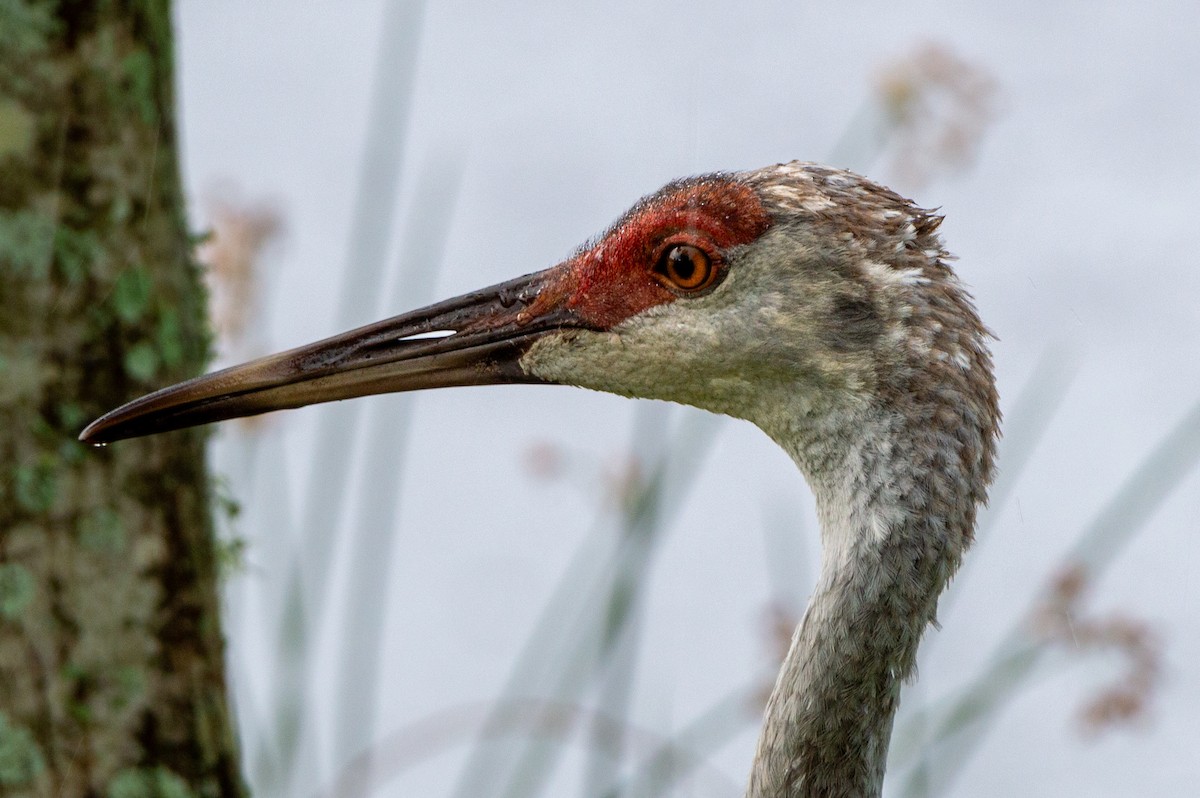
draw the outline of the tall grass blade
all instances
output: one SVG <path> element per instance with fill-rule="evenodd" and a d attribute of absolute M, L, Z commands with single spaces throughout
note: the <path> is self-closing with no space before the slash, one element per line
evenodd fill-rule
<path fill-rule="evenodd" d="M 349 562 L 336 689 L 338 694 L 333 754 L 335 763 L 347 762 L 358 751 L 367 749 L 375 735 L 378 700 L 380 651 L 387 611 L 393 549 L 399 536 L 396 522 L 415 397 L 404 393 L 375 404 L 368 412 L 366 441 L 362 459 L 364 467 L 358 478 L 358 515 L 345 541 Z M 463 172 L 458 154 L 442 155 L 428 161 L 418 177 L 402 244 L 400 271 L 389 305 L 396 309 L 428 304 L 445 247 Z"/>
<path fill-rule="evenodd" d="M 345 402 L 324 407 L 318 416 L 313 458 L 314 467 L 305 493 L 297 557 L 300 564 L 288 580 L 279 648 L 284 663 L 276 691 L 286 795 L 295 793 L 295 783 L 310 780 L 317 757 L 301 755 L 301 730 L 314 735 L 319 725 L 308 722 L 309 694 L 310 636 L 315 637 L 326 601 L 332 568 L 334 531 L 342 514 L 361 403 Z M 423 8 L 419 0 L 385 5 L 378 64 L 348 248 L 346 270 L 335 325 L 340 330 L 375 317 L 378 312 L 377 301 L 403 164 L 404 142 L 411 105 Z M 323 750 L 318 740 L 314 751 Z"/>

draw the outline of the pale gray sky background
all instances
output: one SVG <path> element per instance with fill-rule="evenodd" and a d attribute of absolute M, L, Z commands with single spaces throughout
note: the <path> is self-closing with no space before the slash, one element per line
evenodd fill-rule
<path fill-rule="evenodd" d="M 1048 349 L 1071 353 L 1079 372 L 1009 501 L 995 511 L 922 667 L 920 693 L 940 696 L 972 676 L 1082 529 L 1158 441 L 1200 398 L 1200 276 L 1196 211 L 1200 188 L 1200 5 L 1191 0 L 1139 4 L 1103 1 L 978 3 L 754 2 L 735 4 L 614 0 L 603 4 L 430 2 L 423 19 L 398 221 L 417 202 L 415 175 L 433 158 L 461 158 L 462 184 L 432 296 L 448 296 L 551 265 L 669 178 L 718 169 L 745 169 L 793 159 L 824 160 L 870 95 L 882 67 L 931 41 L 982 67 L 999 85 L 999 112 L 968 171 L 909 186 L 882 161 L 870 174 L 946 214 L 944 233 L 985 319 L 1000 337 L 994 351 L 1006 411 Z M 565 388 L 502 387 L 438 392 L 417 397 L 387 606 L 379 737 L 443 707 L 492 698 L 562 569 L 594 525 L 596 494 L 531 476 L 525 464 L 529 447 L 545 441 L 615 470 L 629 451 L 634 402 Z M 338 332 L 336 314 L 380 38 L 383 2 L 297 3 L 182 0 L 177 12 L 185 174 L 197 227 L 206 224 L 202 200 L 224 181 L 278 204 L 288 230 L 271 257 L 264 347 L 283 348 Z M 1117 657 L 1092 657 L 1051 670 L 1007 708 L 951 794 L 966 796 L 1190 796 L 1200 791 L 1200 534 L 1200 473 L 1191 472 L 1090 596 L 1089 608 L 1148 619 L 1165 645 L 1164 678 L 1145 723 L 1084 741 L 1074 722 L 1079 703 L 1122 672 Z M 794 466 L 757 429 L 729 421 L 696 477 L 699 485 L 654 560 L 634 702 L 637 723 L 666 734 L 769 666 L 762 614 L 771 594 L 762 527 L 793 516 L 798 550 L 817 557 L 812 501 Z M 319 408 L 275 416 L 263 435 L 270 452 L 254 484 L 231 486 L 247 507 L 238 527 L 251 541 L 247 571 L 232 584 L 231 652 L 242 710 L 250 716 L 270 681 L 271 614 L 285 575 L 287 540 L 257 538 L 270 483 L 288 484 L 293 515 L 313 464 L 310 448 Z M 458 745 L 385 785 L 376 796 L 440 795 L 449 789 L 465 748 Z M 729 782 L 698 781 L 689 795 L 740 795 L 755 740 L 750 727 L 712 760 Z M 388 285 L 355 312 L 354 324 L 406 310 L 426 296 L 387 307 Z M 339 764 L 317 754 L 305 779 L 328 786 Z M 316 741 L 333 697 L 321 690 L 314 698 Z M 385 272 L 393 273 L 404 224 L 397 221 Z M 338 642 L 329 641 L 320 666 L 331 674 Z M 579 781 L 569 768 L 557 775 L 567 796 Z M 363 400 L 386 414 L 395 397 Z"/>

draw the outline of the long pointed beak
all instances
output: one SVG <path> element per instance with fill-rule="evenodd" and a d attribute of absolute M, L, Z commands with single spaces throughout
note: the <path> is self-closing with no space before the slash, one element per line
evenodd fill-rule
<path fill-rule="evenodd" d="M 553 290 L 534 304 L 546 287 L 553 284 L 561 266 L 516 279 L 310 344 L 200 377 L 152 393 L 113 410 L 90 424 L 79 436 L 82 442 L 98 444 L 272 411 L 374 394 L 453 386 L 545 382 L 523 372 L 518 359 L 536 339 L 556 330 L 586 326 L 565 302 L 547 299 Z"/>

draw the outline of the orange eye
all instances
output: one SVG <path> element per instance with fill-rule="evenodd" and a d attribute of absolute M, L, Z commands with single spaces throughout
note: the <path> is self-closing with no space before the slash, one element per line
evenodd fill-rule
<path fill-rule="evenodd" d="M 692 293 L 705 289 L 712 284 L 717 274 L 717 270 L 708 254 L 702 248 L 689 244 L 676 244 L 667 248 L 660 257 L 654 270 L 673 288 L 683 292 Z"/>

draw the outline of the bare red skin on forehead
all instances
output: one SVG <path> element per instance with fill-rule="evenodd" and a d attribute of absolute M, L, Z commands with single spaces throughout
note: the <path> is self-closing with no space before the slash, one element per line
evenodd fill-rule
<path fill-rule="evenodd" d="M 770 219 L 753 189 L 728 177 L 709 177 L 671 185 L 637 205 L 595 244 L 554 269 L 558 274 L 521 315 L 531 319 L 550 307 L 570 309 L 594 329 L 608 329 L 633 316 L 655 306 L 672 302 L 680 297 L 657 280 L 652 270 L 664 247 L 681 240 L 703 248 L 719 268 L 728 249 L 755 241 L 770 225 Z"/>

